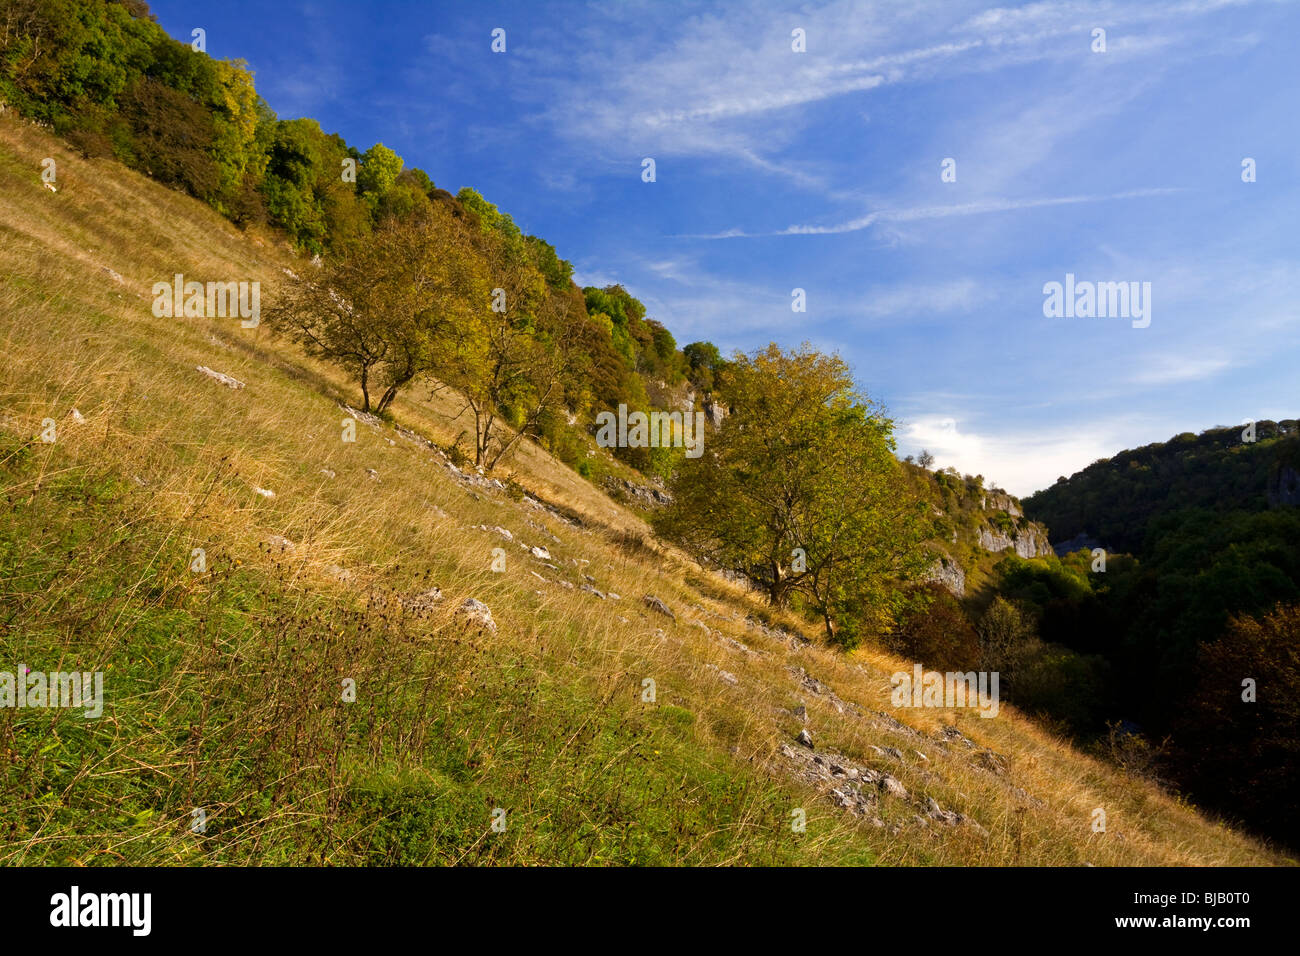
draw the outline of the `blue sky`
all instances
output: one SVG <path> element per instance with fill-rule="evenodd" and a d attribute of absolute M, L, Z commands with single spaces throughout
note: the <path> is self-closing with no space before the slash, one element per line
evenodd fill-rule
<path fill-rule="evenodd" d="M 808 342 L 850 360 L 861 386 L 897 418 L 900 455 L 928 447 L 938 460 L 1024 495 L 1119 450 L 1220 424 L 1300 415 L 1300 57 L 1300 6 L 1283 2 L 1173 0 L 1121 3 L 1068 0 L 997 7 L 968 2 L 853 2 L 395 3 L 156 0 L 151 8 L 174 37 L 204 27 L 209 54 L 249 61 L 261 93 L 281 117 L 311 116 L 361 149 L 381 140 L 450 191 L 471 185 L 572 261 L 581 285 L 621 282 L 683 343 L 707 338 L 726 351 Z M 1151 282 L 1151 324 L 1138 329 L 1126 318 L 1045 318 L 1043 286 L 1068 274 L 1086 281 Z M 506 30 L 506 53 L 490 51 L 494 28 Z M 794 288 L 806 290 L 807 312 L 790 310 Z M 655 158 L 657 181 L 642 182 L 643 158 Z M 945 158 L 956 160 L 956 182 L 940 181 Z M 1257 182 L 1241 181 L 1245 157 L 1255 159 Z M 793 30 L 805 31 L 806 53 L 792 51 Z M 1097 28 L 1105 29 L 1105 53 L 1092 50 Z"/>

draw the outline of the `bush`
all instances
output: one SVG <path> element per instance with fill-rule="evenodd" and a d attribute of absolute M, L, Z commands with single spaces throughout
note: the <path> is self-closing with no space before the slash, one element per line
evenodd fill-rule
<path fill-rule="evenodd" d="M 1300 823 L 1294 810 L 1300 800 L 1300 604 L 1279 604 L 1266 614 L 1234 617 L 1221 639 L 1203 647 L 1198 660 L 1199 683 L 1174 734 L 1180 782 L 1192 787 L 1197 795 L 1294 847 L 1300 846 Z M 1245 680 L 1254 681 L 1255 700 L 1246 700 Z"/>
<path fill-rule="evenodd" d="M 191 98 L 148 77 L 136 81 L 123 95 L 122 112 L 130 124 L 135 165 L 161 182 L 182 188 L 197 198 L 210 202 L 217 194 L 221 173 L 211 154 L 216 138 L 211 112 Z"/>
<path fill-rule="evenodd" d="M 452 445 L 446 448 L 445 451 L 450 461 L 459 468 L 471 463 L 473 459 L 466 451 L 463 445 L 465 433 L 461 432 L 456 438 Z"/>
<path fill-rule="evenodd" d="M 928 583 L 918 588 L 911 594 L 895 628 L 885 637 L 886 646 L 894 652 L 938 670 L 949 671 L 965 671 L 976 667 L 980 656 L 979 637 L 956 598 L 938 583 Z"/>
<path fill-rule="evenodd" d="M 1106 723 L 1107 733 L 1101 742 L 1103 756 L 1127 774 L 1159 784 L 1164 782 L 1160 772 L 1171 740 L 1167 737 L 1158 744 L 1153 744 L 1122 721 L 1110 721 Z"/>

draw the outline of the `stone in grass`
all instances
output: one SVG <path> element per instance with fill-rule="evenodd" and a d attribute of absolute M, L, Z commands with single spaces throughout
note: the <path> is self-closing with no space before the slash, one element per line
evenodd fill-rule
<path fill-rule="evenodd" d="M 205 366 L 197 366 L 196 370 L 212 378 L 222 384 L 233 389 L 244 389 L 246 384 L 223 373 L 217 372 Z"/>
<path fill-rule="evenodd" d="M 933 797 L 927 798 L 927 816 L 932 819 L 950 826 L 954 826 L 961 822 L 961 816 L 953 811 L 943 809 Z"/>
<path fill-rule="evenodd" d="M 533 546 L 530 550 L 533 556 L 541 560 L 550 560 L 551 556 L 548 550 L 544 547 Z"/>
<path fill-rule="evenodd" d="M 472 598 L 467 598 L 457 610 L 457 615 L 465 617 L 471 623 L 477 623 L 483 628 L 493 633 L 497 633 L 497 627 L 489 607 L 484 603 Z"/>
<path fill-rule="evenodd" d="M 805 728 L 800 730 L 796 740 L 800 744 L 810 749 L 814 746 L 812 737 L 808 730 Z"/>
<path fill-rule="evenodd" d="M 675 615 L 669 607 L 658 597 L 651 595 L 645 595 L 642 602 L 650 609 L 666 616 L 667 616 L 675 621 Z"/>
<path fill-rule="evenodd" d="M 581 590 L 594 595 L 602 600 L 606 600 L 606 596 L 603 592 L 584 582 L 580 587 Z"/>
<path fill-rule="evenodd" d="M 352 571 L 341 567 L 337 565 L 332 564 L 326 566 L 324 570 L 327 575 L 341 583 L 348 584 L 353 583 L 355 576 Z"/>
<path fill-rule="evenodd" d="M 883 774 L 878 782 L 880 789 L 884 791 L 890 796 L 903 800 L 907 799 L 908 793 L 903 784 L 891 775 L 887 774 Z"/>
<path fill-rule="evenodd" d="M 408 597 L 403 598 L 399 601 L 405 609 L 418 613 L 424 613 L 432 610 L 444 599 L 440 588 L 434 587 L 427 590 Z"/>

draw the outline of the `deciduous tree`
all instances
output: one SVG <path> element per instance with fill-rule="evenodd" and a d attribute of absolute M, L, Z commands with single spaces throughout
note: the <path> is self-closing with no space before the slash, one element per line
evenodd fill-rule
<path fill-rule="evenodd" d="M 892 424 L 879 408 L 858 392 L 846 363 L 806 347 L 787 353 L 773 345 L 751 356 L 739 356 L 723 373 L 732 413 L 706 445 L 702 457 L 679 468 L 672 484 L 674 504 L 657 519 L 661 530 L 712 563 L 746 575 L 765 590 L 772 605 L 783 606 L 798 592 L 823 620 L 828 639 L 849 645 L 859 639 L 863 629 L 890 613 L 896 592 L 891 583 L 916 576 L 925 564 L 920 545 L 928 529 L 922 520 L 920 502 L 909 492 L 893 453 Z"/>
<path fill-rule="evenodd" d="M 375 411 L 384 412 L 401 389 L 423 375 L 446 375 L 479 349 L 472 336 L 489 301 L 486 266 L 460 223 L 441 207 L 425 222 L 390 222 L 365 242 L 358 243 L 314 273 L 288 284 L 266 318 L 272 327 L 289 334 L 312 353 L 336 362 L 355 376 L 362 391 L 363 410 L 370 411 L 372 389 L 382 390 Z"/>

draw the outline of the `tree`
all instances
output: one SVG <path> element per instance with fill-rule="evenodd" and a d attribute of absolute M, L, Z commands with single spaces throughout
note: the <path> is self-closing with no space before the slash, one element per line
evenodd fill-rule
<path fill-rule="evenodd" d="M 568 378 L 577 360 L 577 326 L 582 317 L 569 296 L 555 294 L 523 245 L 513 241 L 513 236 L 490 233 L 479 240 L 486 253 L 493 287 L 491 308 L 476 310 L 473 316 L 475 351 L 444 379 L 458 388 L 475 420 L 475 463 L 493 469 L 526 434 L 537 435 L 547 416 L 563 402 Z M 506 440 L 499 440 L 497 426 L 503 419 L 514 431 Z"/>
<path fill-rule="evenodd" d="M 980 649 L 980 666 L 982 670 L 1001 672 L 1004 683 L 1009 683 L 1024 652 L 1027 644 L 1036 637 L 1031 623 L 1027 622 L 1021 610 L 1016 604 L 997 595 L 979 621 L 977 627 Z"/>
<path fill-rule="evenodd" d="M 244 61 L 211 61 L 216 75 L 212 100 L 215 139 L 212 156 L 218 165 L 220 176 L 219 198 L 215 205 L 218 211 L 229 214 L 238 202 L 245 179 L 260 180 L 265 170 L 266 155 L 257 141 L 257 128 L 259 120 L 259 104 L 252 77 Z"/>
<path fill-rule="evenodd" d="M 1279 604 L 1264 614 L 1234 617 L 1221 638 L 1202 647 L 1198 681 L 1175 732 L 1175 746 L 1180 756 L 1180 778 L 1208 801 L 1294 846 L 1300 845 L 1300 827 L 1294 810 L 1300 795 L 1300 604 Z"/>
<path fill-rule="evenodd" d="M 296 243 L 315 253 L 323 251 L 328 233 L 326 219 L 314 186 L 326 161 L 327 140 L 316 121 L 307 118 L 287 121 L 277 121 L 269 147 L 267 167 L 261 187 L 271 219 L 287 231 Z"/>
<path fill-rule="evenodd" d="M 376 143 L 363 154 L 361 166 L 357 173 L 357 185 L 358 191 L 372 207 L 376 207 L 396 182 L 403 166 L 403 159 L 392 150 L 380 143 Z"/>
<path fill-rule="evenodd" d="M 957 599 L 940 584 L 929 582 L 916 587 L 907 597 L 907 604 L 900 614 L 896 626 L 887 637 L 886 644 L 892 651 L 940 671 L 966 671 L 974 669 L 979 659 L 979 638 Z"/>
<path fill-rule="evenodd" d="M 289 334 L 310 352 L 335 362 L 353 374 L 361 388 L 364 411 L 370 412 L 372 387 L 383 389 L 375 411 L 385 412 L 401 389 L 423 375 L 440 373 L 453 368 L 476 348 L 469 334 L 489 300 L 484 264 L 459 223 L 444 211 L 421 223 L 392 222 L 326 265 L 317 273 L 290 284 L 266 317 L 271 328 Z"/>
<path fill-rule="evenodd" d="M 572 285 L 573 267 L 571 263 L 560 258 L 551 244 L 536 236 L 526 236 L 525 238 L 533 258 L 549 285 L 558 290 L 568 290 Z"/>
<path fill-rule="evenodd" d="M 798 592 L 821 617 L 829 640 L 852 646 L 867 624 L 877 624 L 891 609 L 894 580 L 915 576 L 925 564 L 919 545 L 925 534 L 921 502 L 907 490 L 893 451 L 892 424 L 873 403 L 858 393 L 845 362 L 805 347 L 786 354 L 774 344 L 751 356 L 738 355 L 724 375 L 732 412 L 700 458 L 685 462 L 672 479 L 673 505 L 658 515 L 660 530 L 710 562 L 748 576 L 766 590 L 771 605 L 784 606 Z"/>
<path fill-rule="evenodd" d="M 721 370 L 725 363 L 718 348 L 712 342 L 693 342 L 683 347 L 682 354 L 687 370 L 687 377 L 697 388 L 706 393 L 713 392 L 716 374 Z"/>
<path fill-rule="evenodd" d="M 221 182 L 221 170 L 211 155 L 217 138 L 211 113 L 192 98 L 148 77 L 141 77 L 122 94 L 122 112 L 131 125 L 133 136 L 131 144 L 135 165 L 163 183 L 182 188 L 201 200 L 211 200 L 217 195 Z"/>
<path fill-rule="evenodd" d="M 922 468 L 928 470 L 933 466 L 935 460 L 933 455 L 926 449 L 922 449 L 917 459 L 917 463 Z"/>
<path fill-rule="evenodd" d="M 474 189 L 465 186 L 457 193 L 456 200 L 477 224 L 482 236 L 486 238 L 493 238 L 512 256 L 527 257 L 525 250 L 526 243 L 521 231 L 510 216 L 502 212 Z"/>
<path fill-rule="evenodd" d="M 630 369 L 636 369 L 638 358 L 637 338 L 636 333 L 640 328 L 646 312 L 644 305 L 629 293 L 623 286 L 615 284 L 603 288 L 585 287 L 583 291 L 588 312 L 592 316 L 604 316 L 610 324 L 611 339 L 615 348 Z"/>

